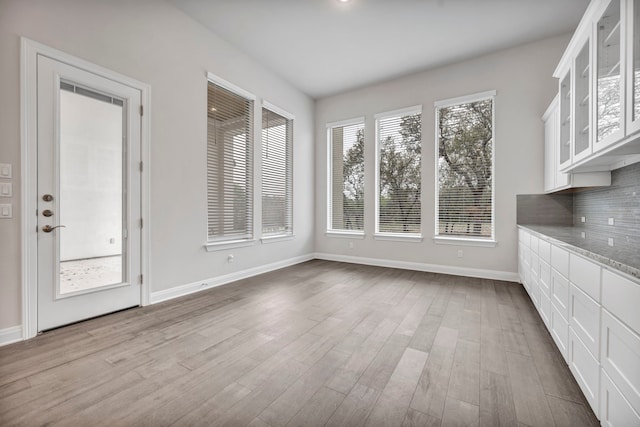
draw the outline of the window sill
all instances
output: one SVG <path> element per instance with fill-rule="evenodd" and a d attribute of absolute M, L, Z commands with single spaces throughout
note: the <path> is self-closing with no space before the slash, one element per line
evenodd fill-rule
<path fill-rule="evenodd" d="M 422 242 L 423 238 L 421 234 L 412 234 L 406 233 L 408 234 L 398 233 L 377 233 L 373 235 L 375 240 L 388 241 L 411 242 Z"/>
<path fill-rule="evenodd" d="M 345 231 L 330 230 L 325 233 L 326 237 L 339 238 L 343 238 L 364 239 L 365 235 L 363 231 L 349 231 L 343 230 Z"/>
<path fill-rule="evenodd" d="M 207 252 L 223 250 L 244 247 L 252 246 L 257 242 L 254 240 L 242 239 L 244 240 L 234 240 L 215 242 L 209 242 L 204 245 Z"/>
<path fill-rule="evenodd" d="M 293 240 L 295 237 L 295 235 L 289 233 L 287 234 L 280 234 L 263 236 L 260 240 L 262 244 L 267 244 L 285 241 Z"/>
<path fill-rule="evenodd" d="M 434 236 L 433 239 L 435 244 L 458 245 L 465 246 L 488 247 L 493 247 L 497 246 L 497 241 L 493 239 L 482 239 L 474 238 L 458 237 L 454 237 Z"/>

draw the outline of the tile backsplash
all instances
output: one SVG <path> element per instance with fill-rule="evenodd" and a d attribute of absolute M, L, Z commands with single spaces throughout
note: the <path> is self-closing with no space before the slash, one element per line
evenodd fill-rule
<path fill-rule="evenodd" d="M 612 185 L 608 187 L 603 187 L 573 192 L 573 223 L 575 227 L 583 228 L 587 232 L 605 235 L 614 239 L 614 245 L 630 245 L 637 250 L 640 246 L 640 162 L 632 165 L 612 171 Z M 585 217 L 585 222 L 580 221 Z"/>
<path fill-rule="evenodd" d="M 614 246 L 620 250 L 634 252 L 640 251 L 640 162 L 612 171 L 612 186 L 576 190 L 566 193 L 542 195 L 517 195 L 517 224 L 571 226 L 582 230 L 593 238 L 607 242 L 611 239 Z M 586 222 L 581 222 L 583 216 Z"/>

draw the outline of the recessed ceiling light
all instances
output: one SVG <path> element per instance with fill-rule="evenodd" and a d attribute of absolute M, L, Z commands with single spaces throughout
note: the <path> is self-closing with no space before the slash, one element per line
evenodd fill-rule
<path fill-rule="evenodd" d="M 338 0 L 338 2 L 342 3 L 346 3 L 350 1 L 351 0 Z"/>

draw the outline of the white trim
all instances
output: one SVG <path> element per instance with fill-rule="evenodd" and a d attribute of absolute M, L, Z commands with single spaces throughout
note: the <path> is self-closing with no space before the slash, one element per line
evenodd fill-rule
<path fill-rule="evenodd" d="M 321 253 L 314 253 L 316 259 L 375 266 L 419 271 L 453 275 L 514 282 L 519 283 L 519 278 L 518 273 L 494 270 L 490 270 L 452 266 L 431 264 L 415 262 L 398 261 L 392 260 L 372 258 Z"/>
<path fill-rule="evenodd" d="M 337 230 L 329 230 L 325 232 L 325 237 L 336 238 L 345 238 L 364 239 L 365 235 L 364 231 L 359 231 Z"/>
<path fill-rule="evenodd" d="M 37 55 L 42 55 L 71 66 L 85 70 L 101 77 L 115 81 L 140 91 L 144 113 L 141 118 L 140 157 L 144 165 L 141 174 L 141 215 L 144 226 L 141 231 L 141 259 L 140 272 L 145 279 L 141 287 L 140 305 L 147 305 L 149 299 L 150 267 L 149 257 L 150 239 L 150 150 L 151 86 L 140 81 L 29 39 L 22 36 L 21 41 L 20 99 L 21 155 L 22 245 L 22 328 L 23 339 L 33 338 L 37 333 L 37 237 L 33 231 L 36 227 L 37 219 L 35 215 L 37 194 L 37 166 L 36 162 L 37 150 L 37 142 L 35 133 L 37 104 L 36 82 L 37 74 Z"/>
<path fill-rule="evenodd" d="M 269 272 L 301 263 L 312 260 L 314 255 L 308 254 L 260 266 L 237 272 L 232 273 L 179 286 L 173 287 L 169 289 L 151 293 L 151 304 L 153 304 L 169 300 L 233 282 Z"/>
<path fill-rule="evenodd" d="M 407 234 L 399 233 L 378 233 L 380 232 L 374 234 L 374 240 L 387 241 L 412 242 L 422 242 L 423 238 L 421 234 L 411 233 L 405 233 Z"/>
<path fill-rule="evenodd" d="M 214 74 L 210 72 L 207 72 L 207 79 L 208 81 L 217 85 L 247 99 L 252 101 L 256 101 L 257 97 L 253 94 Z"/>
<path fill-rule="evenodd" d="M 416 114 L 421 114 L 423 109 L 422 104 L 413 106 L 379 113 L 374 115 L 374 119 L 377 120 L 386 118 L 391 117 L 402 116 Z"/>
<path fill-rule="evenodd" d="M 233 240 L 217 242 L 209 242 L 204 244 L 206 251 L 209 252 L 229 249 L 236 248 L 252 246 L 256 243 L 255 239 L 246 239 L 241 240 Z"/>
<path fill-rule="evenodd" d="M 284 241 L 289 241 L 294 239 L 295 235 L 291 233 L 286 233 L 281 234 L 263 235 L 263 236 L 260 240 L 262 244 L 267 244 L 279 242 Z"/>
<path fill-rule="evenodd" d="M 263 99 L 262 103 L 262 107 L 271 111 L 283 117 L 288 120 L 295 120 L 295 116 L 294 115 L 279 107 Z"/>
<path fill-rule="evenodd" d="M 436 146 L 439 146 L 439 138 L 440 140 L 438 121 L 439 109 L 454 105 L 481 101 L 487 99 L 492 99 L 492 133 L 491 184 L 492 197 L 491 200 L 491 236 L 488 240 L 495 241 L 496 223 L 496 196 L 495 187 L 496 179 L 495 175 L 496 171 L 495 163 L 496 143 L 495 119 L 496 103 L 496 91 L 493 90 L 465 96 L 458 97 L 436 102 L 434 118 L 434 126 Z M 436 148 L 434 158 L 434 186 L 435 190 L 434 203 L 434 240 L 448 236 L 443 236 L 439 234 L 439 168 L 439 150 Z"/>
<path fill-rule="evenodd" d="M 418 106 L 408 107 L 391 111 L 375 114 L 374 148 L 375 152 L 374 171 L 374 184 L 375 188 L 374 197 L 374 238 L 379 239 L 383 234 L 387 234 L 391 235 L 391 233 L 380 233 L 380 210 L 379 212 L 380 199 L 380 121 L 386 118 L 417 114 L 421 114 L 420 121 L 422 124 L 423 116 L 422 105 L 416 105 Z M 424 193 L 421 190 L 420 199 L 420 216 L 422 216 L 422 201 Z M 421 132 L 420 145 L 423 149 L 424 140 Z M 422 184 L 422 171 L 420 171 L 420 181 Z M 391 238 L 386 239 L 379 240 L 396 240 Z M 421 153 L 421 165 L 423 160 Z"/>
<path fill-rule="evenodd" d="M 478 93 L 451 98 L 434 102 L 434 107 L 438 108 L 447 107 L 455 105 L 469 103 L 479 101 L 488 98 L 496 96 L 496 90 L 487 91 Z"/>
<path fill-rule="evenodd" d="M 24 340 L 22 326 L 18 325 L 18 326 L 9 327 L 9 328 L 0 329 L 0 346 L 7 345 L 16 342 Z"/>
<path fill-rule="evenodd" d="M 340 127 L 352 125 L 363 123 L 364 125 L 365 119 L 364 115 L 360 117 L 357 117 L 340 121 L 332 122 L 326 124 L 326 128 L 329 129 L 337 127 Z"/>
<path fill-rule="evenodd" d="M 435 236 L 433 238 L 434 243 L 438 244 L 453 245 L 467 246 L 486 247 L 493 247 L 497 246 L 497 241 L 493 239 L 477 239 L 466 237 Z"/>

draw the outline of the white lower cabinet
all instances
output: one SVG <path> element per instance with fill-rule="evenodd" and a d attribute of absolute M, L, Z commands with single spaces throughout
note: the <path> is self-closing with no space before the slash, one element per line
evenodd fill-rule
<path fill-rule="evenodd" d="M 568 365 L 575 378 L 596 416 L 598 416 L 599 410 L 600 382 L 600 365 L 571 327 L 569 329 Z"/>
<path fill-rule="evenodd" d="M 607 267 L 555 244 L 544 236 L 519 229 L 518 264 L 520 277 L 531 299 L 595 414 L 604 426 L 627 427 L 640 427 L 640 281 L 632 277 L 610 271 Z"/>
<path fill-rule="evenodd" d="M 604 370 L 626 397 L 636 413 L 640 413 L 640 337 L 623 324 L 607 311 L 603 309 L 602 324 L 602 336 L 601 365 Z"/>
<path fill-rule="evenodd" d="M 571 282 L 570 289 L 570 306 L 569 325 L 579 337 L 595 358 L 599 359 L 600 341 L 600 305 L 580 289 Z"/>
<path fill-rule="evenodd" d="M 599 416 L 602 426 L 611 427 L 636 427 L 640 426 L 640 415 L 632 407 L 603 369 L 601 376 L 601 407 Z"/>
<path fill-rule="evenodd" d="M 539 299 L 539 305 L 538 310 L 540 315 L 548 329 L 550 324 L 551 307 L 551 303 L 549 298 L 541 289 Z"/>
<path fill-rule="evenodd" d="M 569 315 L 569 281 L 557 271 L 554 269 L 552 272 L 550 291 L 550 297 L 553 303 L 558 309 L 565 319 L 567 319 Z"/>
<path fill-rule="evenodd" d="M 567 320 L 562 315 L 560 311 L 556 307 L 552 302 L 551 307 L 549 325 L 549 331 L 553 339 L 566 362 L 568 359 L 568 334 L 569 328 Z"/>

